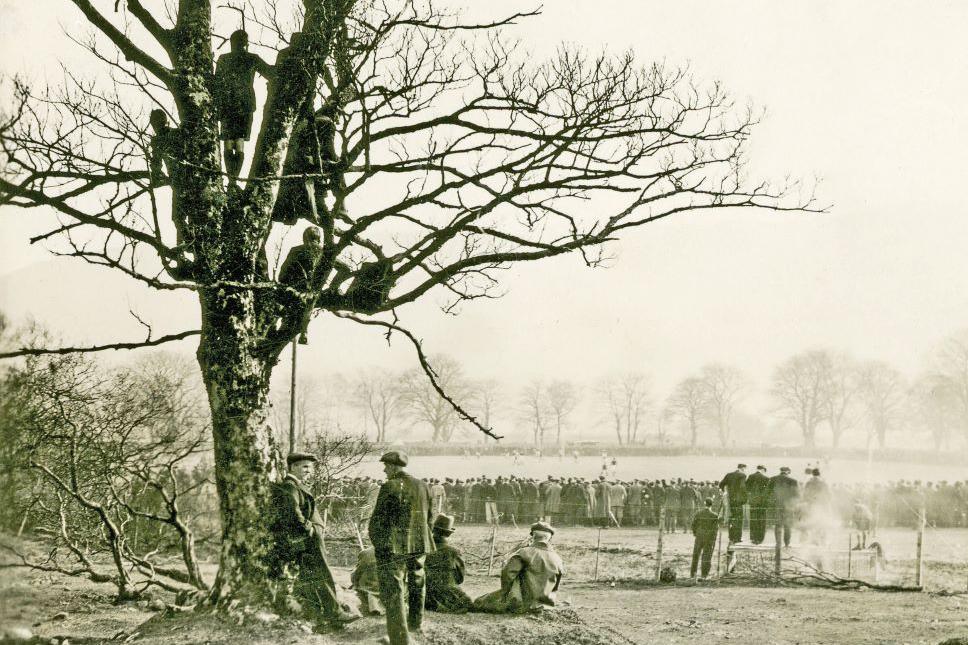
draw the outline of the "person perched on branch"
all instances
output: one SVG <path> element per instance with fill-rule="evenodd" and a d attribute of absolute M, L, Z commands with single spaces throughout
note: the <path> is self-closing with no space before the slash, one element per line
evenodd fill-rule
<path fill-rule="evenodd" d="M 292 225 L 300 218 L 306 218 L 317 224 L 325 226 L 329 224 L 331 216 L 326 200 L 327 190 L 337 193 L 342 186 L 342 175 L 338 167 L 338 156 L 335 149 L 336 112 L 332 107 L 325 105 L 314 112 L 308 107 L 294 126 L 283 166 L 283 174 L 272 215 L 274 221 Z"/>
<path fill-rule="evenodd" d="M 323 523 L 314 497 L 304 483 L 312 472 L 317 459 L 313 454 L 293 452 L 287 458 L 288 474 L 272 489 L 274 515 L 270 524 L 273 541 L 269 567 L 277 578 L 283 576 L 287 569 L 295 569 L 297 575 L 295 591 L 305 614 L 316 624 L 317 630 L 323 631 L 333 627 L 338 627 L 361 617 L 343 610 L 337 599 L 335 584 L 325 556 L 323 541 Z"/>
<path fill-rule="evenodd" d="M 167 185 L 170 181 L 171 168 L 172 160 L 176 157 L 175 152 L 177 129 L 170 126 L 167 115 L 163 109 L 153 109 L 149 116 L 149 123 L 153 132 L 150 141 L 149 160 L 150 180 L 152 186 L 160 186 Z"/>
<path fill-rule="evenodd" d="M 282 332 L 286 333 L 298 328 L 300 344 L 308 344 L 307 331 L 312 309 L 306 306 L 306 299 L 312 297 L 312 281 L 322 255 L 319 230 L 314 227 L 307 227 L 303 233 L 303 243 L 292 248 L 280 268 L 278 280 L 279 284 L 286 288 L 279 291 L 279 300 L 282 311 Z"/>
<path fill-rule="evenodd" d="M 256 96 L 254 87 L 256 71 L 267 80 L 273 75 L 273 68 L 260 57 L 248 51 L 248 34 L 240 28 L 230 35 L 231 51 L 219 57 L 216 66 L 214 100 L 221 127 L 221 138 L 224 144 L 225 167 L 231 183 L 235 183 L 240 175 L 244 160 L 244 142 L 250 138 L 256 104 Z"/>
<path fill-rule="evenodd" d="M 373 313 L 386 301 L 393 283 L 391 276 L 393 268 L 393 260 L 380 256 L 377 260 L 365 263 L 357 270 L 356 276 L 347 289 L 345 296 L 354 310 L 364 313 Z"/>
<path fill-rule="evenodd" d="M 556 596 L 564 571 L 563 559 L 549 544 L 555 530 L 546 522 L 537 522 L 530 527 L 531 544 L 520 549 L 511 556 L 501 571 L 501 588 L 496 591 L 486 594 L 475 599 L 473 605 L 475 611 L 490 613 L 525 613 L 555 606 Z"/>

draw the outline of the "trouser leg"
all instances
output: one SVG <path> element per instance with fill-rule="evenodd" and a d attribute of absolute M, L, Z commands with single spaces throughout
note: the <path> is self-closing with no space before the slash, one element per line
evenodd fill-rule
<path fill-rule="evenodd" d="M 696 575 L 702 549 L 702 542 L 697 538 L 695 538 L 690 568 L 690 577 L 694 578 Z"/>
<path fill-rule="evenodd" d="M 385 608 L 386 614 L 387 632 L 391 645 L 409 645 L 409 637 L 406 610 L 404 606 L 407 583 L 407 556 L 388 555 L 384 558 L 379 558 L 377 568 L 381 599 Z"/>
<path fill-rule="evenodd" d="M 416 631 L 421 628 L 426 594 L 425 571 L 424 567 L 426 555 L 411 555 L 407 561 L 407 581 L 408 603 L 407 622 L 409 631 Z"/>
<path fill-rule="evenodd" d="M 743 505 L 731 506 L 729 510 L 729 528 L 728 526 L 729 540 L 734 543 L 742 541 L 743 523 L 744 516 L 743 511 Z"/>
<path fill-rule="evenodd" d="M 703 578 L 708 577 L 710 572 L 714 547 L 714 540 L 705 541 L 701 546 L 701 574 Z"/>

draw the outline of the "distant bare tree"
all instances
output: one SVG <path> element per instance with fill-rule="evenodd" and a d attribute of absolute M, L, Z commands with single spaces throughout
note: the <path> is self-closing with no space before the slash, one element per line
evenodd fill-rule
<path fill-rule="evenodd" d="M 833 449 L 838 448 L 843 434 L 856 425 L 859 419 L 858 408 L 858 394 L 861 385 L 857 368 L 846 354 L 828 352 L 829 367 L 826 371 L 821 402 L 822 413 L 832 432 Z"/>
<path fill-rule="evenodd" d="M 648 411 L 650 403 L 650 386 L 648 377 L 639 372 L 629 372 L 624 374 L 609 377 L 602 381 L 599 387 L 599 395 L 609 416 L 612 420 L 619 444 L 631 445 L 638 440 L 638 433 Z"/>
<path fill-rule="evenodd" d="M 664 416 L 668 419 L 677 419 L 685 423 L 689 430 L 690 444 L 693 448 L 697 446 L 699 425 L 704 419 L 709 406 L 708 397 L 709 393 L 707 385 L 702 378 L 693 376 L 684 379 L 678 384 L 666 402 Z"/>
<path fill-rule="evenodd" d="M 470 389 L 472 404 L 482 424 L 486 427 L 491 427 L 492 423 L 492 417 L 496 407 L 502 398 L 501 385 L 496 379 L 483 379 L 470 382 Z"/>
<path fill-rule="evenodd" d="M 355 380 L 354 395 L 354 401 L 374 425 L 376 443 L 383 443 L 387 441 L 388 431 L 390 424 L 405 407 L 405 401 L 403 388 L 399 375 L 393 374 L 377 368 L 371 368 L 359 374 Z"/>
<path fill-rule="evenodd" d="M 940 451 L 950 449 L 955 429 L 959 422 L 959 402 L 956 393 L 947 380 L 935 372 L 925 372 L 912 384 L 910 392 L 910 423 L 924 427 L 930 432 L 935 450 Z"/>
<path fill-rule="evenodd" d="M 568 417 L 574 410 L 579 400 L 578 392 L 573 383 L 559 379 L 551 382 L 546 391 L 548 411 L 556 430 L 556 444 L 562 445 L 562 428 Z"/>
<path fill-rule="evenodd" d="M 521 419 L 531 428 L 534 445 L 540 448 L 544 443 L 544 439 L 547 428 L 547 418 L 549 413 L 547 408 L 546 395 L 547 385 L 540 379 L 534 379 L 521 389 L 519 399 L 519 408 Z"/>
<path fill-rule="evenodd" d="M 881 450 L 885 447 L 887 433 L 895 427 L 901 416 L 905 399 L 906 386 L 900 373 L 889 365 L 881 361 L 871 361 L 861 365 L 859 369 L 860 389 L 860 397 L 864 405 L 870 429 L 868 444 L 875 438 Z"/>
<path fill-rule="evenodd" d="M 805 448 L 815 448 L 817 428 L 826 418 L 825 396 L 831 367 L 829 355 L 823 351 L 816 350 L 798 354 L 788 359 L 776 368 L 774 372 L 771 392 L 777 414 L 796 423 L 802 434 Z"/>
<path fill-rule="evenodd" d="M 444 443 L 450 440 L 460 421 L 460 417 L 452 405 L 441 397 L 437 391 L 418 370 L 412 370 L 404 375 L 402 382 L 402 401 L 414 423 L 429 425 L 432 431 L 432 441 L 436 443 Z M 449 356 L 438 355 L 431 358 L 436 374 L 436 378 L 441 387 L 449 396 L 458 401 L 467 401 L 470 397 L 470 390 L 468 382 L 459 363 Z"/>
<path fill-rule="evenodd" d="M 717 364 L 711 364 L 703 367 L 700 377 L 705 387 L 706 415 L 716 428 L 721 445 L 725 447 L 729 445 L 732 433 L 731 421 L 737 405 L 749 386 L 748 380 L 740 370 L 732 366 Z"/>
<path fill-rule="evenodd" d="M 952 335 L 941 344 L 935 352 L 934 361 L 934 372 L 945 384 L 947 392 L 954 397 L 961 430 L 965 441 L 965 445 L 968 446 L 968 328 Z"/>

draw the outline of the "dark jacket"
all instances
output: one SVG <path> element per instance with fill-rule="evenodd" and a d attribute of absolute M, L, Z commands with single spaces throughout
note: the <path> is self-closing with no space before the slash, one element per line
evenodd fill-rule
<path fill-rule="evenodd" d="M 459 551 L 442 540 L 436 544 L 436 552 L 428 554 L 426 561 L 426 593 L 425 608 L 435 611 L 453 613 L 461 613 L 467 611 L 471 605 L 471 599 L 458 586 L 463 582 L 465 574 L 465 565 Z"/>
<path fill-rule="evenodd" d="M 753 507 L 766 507 L 770 505 L 770 478 L 765 475 L 762 472 L 758 471 L 750 475 L 746 481 L 746 489 L 749 503 Z"/>
<path fill-rule="evenodd" d="M 728 493 L 730 505 L 743 504 L 747 502 L 747 492 L 746 485 L 747 475 L 738 470 L 726 474 L 718 487 Z"/>
<path fill-rule="evenodd" d="M 301 482 L 291 475 L 287 475 L 282 481 L 272 487 L 272 505 L 273 515 L 270 526 L 274 541 L 274 558 L 280 566 L 288 562 L 296 562 L 301 555 L 315 548 L 321 548 L 322 521 L 318 511 L 315 498 Z"/>
<path fill-rule="evenodd" d="M 370 539 L 378 556 L 390 554 L 398 555 L 431 553 L 435 550 L 431 534 L 431 526 L 433 515 L 429 489 L 425 483 L 404 472 L 400 471 L 381 485 L 368 529 Z"/>
<path fill-rule="evenodd" d="M 716 513 L 708 508 L 704 508 L 696 513 L 692 522 L 691 531 L 698 541 L 714 542 L 718 532 L 719 518 Z"/>
<path fill-rule="evenodd" d="M 774 508 L 778 509 L 791 510 L 796 506 L 797 499 L 799 495 L 799 486 L 797 481 L 788 475 L 782 473 L 771 478 L 769 484 L 770 498 Z"/>

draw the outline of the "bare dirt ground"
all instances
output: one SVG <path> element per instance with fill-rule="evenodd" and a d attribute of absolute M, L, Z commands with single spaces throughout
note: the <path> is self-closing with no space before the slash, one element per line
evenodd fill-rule
<path fill-rule="evenodd" d="M 673 585 L 656 585 L 650 580 L 655 564 L 644 533 L 636 533 L 637 542 L 619 531 L 603 532 L 606 550 L 599 558 L 600 580 L 594 583 L 594 548 L 598 532 L 592 529 L 562 530 L 560 549 L 572 566 L 560 593 L 562 608 L 539 616 L 514 617 L 428 614 L 420 643 L 435 645 L 491 645 L 495 644 L 548 645 L 606 645 L 628 643 L 693 643 L 806 644 L 938 643 L 953 637 L 968 637 L 968 593 L 931 591 L 920 593 L 892 593 L 752 584 L 747 580 L 722 580 L 696 584 L 681 580 Z M 150 610 L 147 602 L 113 605 L 109 587 L 83 580 L 19 569 L 0 569 L 0 626 L 19 626 L 32 631 L 35 643 L 130 643 L 149 645 L 204 644 L 242 645 L 247 644 L 330 645 L 373 642 L 385 632 L 381 618 L 363 618 L 340 633 L 321 635 L 307 633 L 304 622 L 280 620 L 265 624 L 250 616 L 241 625 L 205 613 Z M 951 588 L 957 580 L 968 581 L 968 568 L 960 563 L 928 562 L 927 579 L 943 580 Z M 497 588 L 496 565 L 492 577 L 485 576 L 486 562 L 468 562 L 472 574 L 464 585 L 472 596 Z M 488 527 L 464 527 L 461 541 L 466 549 L 479 549 L 490 540 Z M 673 554 L 689 544 L 686 536 L 678 535 L 667 539 L 668 548 Z M 349 567 L 334 567 L 338 584 L 349 586 Z M 345 591 L 345 600 L 355 602 L 351 591 Z M 505 537 L 509 540 L 516 535 L 511 527 Z"/>

